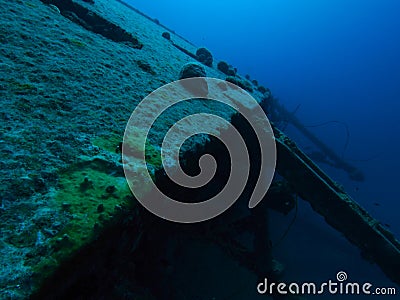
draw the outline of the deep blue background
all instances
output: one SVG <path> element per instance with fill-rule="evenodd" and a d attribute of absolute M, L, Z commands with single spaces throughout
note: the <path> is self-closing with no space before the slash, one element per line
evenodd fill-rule
<path fill-rule="evenodd" d="M 343 184 L 348 192 L 377 219 L 389 225 L 391 230 L 400 238 L 399 197 L 400 141 L 399 137 L 400 83 L 400 0 L 306 0 L 302 1 L 286 0 L 211 1 L 157 0 L 148 1 L 126 0 L 130 4 L 169 27 L 195 44 L 209 48 L 217 59 L 223 59 L 236 66 L 241 74 L 247 74 L 272 90 L 273 94 L 291 111 L 301 104 L 297 116 L 307 125 L 333 120 L 347 122 L 352 136 L 345 156 L 366 173 L 367 179 L 364 183 L 351 182 L 345 173 L 322 166 L 336 180 Z M 316 134 L 335 150 L 341 151 L 345 142 L 345 129 L 339 125 L 330 125 L 313 129 Z M 335 236 L 326 227 L 323 220 L 308 221 L 315 215 L 306 204 L 300 212 L 297 230 L 303 232 L 319 226 L 315 236 Z M 342 267 L 353 265 L 354 269 L 359 269 L 350 253 Z M 289 127 L 288 131 L 299 144 L 305 144 Z M 340 242 L 336 240 L 336 247 L 340 248 Z M 335 261 L 332 266 L 340 267 Z M 360 274 L 367 271 L 359 270 Z"/>

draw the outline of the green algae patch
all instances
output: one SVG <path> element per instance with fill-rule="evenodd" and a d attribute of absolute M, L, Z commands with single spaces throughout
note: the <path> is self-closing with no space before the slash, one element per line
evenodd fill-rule
<path fill-rule="evenodd" d="M 117 205 L 126 204 L 126 199 L 131 197 L 131 193 L 124 177 L 116 177 L 101 171 L 90 169 L 84 169 L 64 174 L 60 179 L 60 184 L 62 188 L 58 193 L 56 200 L 59 204 L 61 208 L 73 216 L 73 223 L 78 223 L 81 230 L 84 234 L 88 232 L 84 229 L 92 228 L 99 219 L 106 220 L 112 216 Z"/>
<path fill-rule="evenodd" d="M 32 271 L 38 284 L 51 275 L 62 262 L 71 257 L 80 249 L 95 239 L 97 235 L 117 217 L 121 211 L 127 209 L 134 211 L 135 202 L 125 178 L 119 166 L 101 159 L 86 161 L 72 167 L 60 174 L 59 181 L 59 188 L 55 193 L 51 206 L 55 209 L 60 210 L 63 215 L 67 216 L 68 221 L 63 224 L 63 228 L 55 235 L 37 248 L 31 256 L 39 255 L 40 259 L 32 262 Z M 43 254 L 39 254 L 42 248 Z"/>
<path fill-rule="evenodd" d="M 51 210 L 57 211 L 57 216 L 62 216 L 63 220 L 58 219 L 60 229 L 51 237 L 44 231 L 44 239 L 38 243 L 29 254 L 25 264 L 31 268 L 34 286 L 39 288 L 46 279 L 51 277 L 58 268 L 80 253 L 79 251 L 92 243 L 105 229 L 110 228 L 115 221 L 120 219 L 127 212 L 135 217 L 138 204 L 133 195 L 126 180 L 123 167 L 115 151 L 121 143 L 121 137 L 117 134 L 111 134 L 106 136 L 98 136 L 92 140 L 93 145 L 98 148 L 99 155 L 91 158 L 85 157 L 78 163 L 59 173 L 57 189 L 53 191 L 48 204 Z M 132 175 L 130 179 L 135 190 L 135 195 L 144 195 L 148 193 L 151 187 L 144 172 L 149 172 L 154 181 L 154 172 L 162 166 L 160 149 L 146 140 L 145 147 L 146 162 L 147 170 L 139 162 L 139 158 L 134 155 L 129 157 L 129 161 L 125 164 Z M 130 144 L 134 149 L 134 154 L 143 148 L 134 138 Z M 30 236 L 30 244 L 34 246 L 37 236 Z M 49 223 L 46 227 L 51 227 Z"/>
<path fill-rule="evenodd" d="M 115 152 L 118 146 L 122 141 L 123 136 L 116 134 L 110 134 L 108 135 L 95 137 L 92 141 L 93 145 L 94 145 L 102 149 L 112 153 L 116 153 Z"/>
<path fill-rule="evenodd" d="M 70 43 L 78 47 L 81 47 L 82 48 L 86 46 L 86 44 L 82 41 L 78 39 L 73 38 L 69 38 L 68 41 Z"/>
<path fill-rule="evenodd" d="M 154 175 L 155 171 L 160 170 L 162 167 L 161 148 L 154 145 L 147 139 L 145 143 L 145 151 L 146 163 L 150 174 L 154 181 Z M 112 134 L 105 136 L 99 136 L 93 139 L 92 142 L 93 144 L 103 150 L 113 153 L 120 151 L 120 145 L 122 142 L 122 137 L 117 134 Z M 125 142 L 128 146 L 130 151 L 134 157 L 139 158 L 139 154 L 143 149 L 143 145 L 141 145 L 140 140 L 138 135 L 132 135 L 127 138 Z"/>
<path fill-rule="evenodd" d="M 34 84 L 25 82 L 21 82 L 13 81 L 10 84 L 10 88 L 13 93 L 17 95 L 23 95 L 32 94 L 36 93 L 38 89 L 37 88 Z"/>

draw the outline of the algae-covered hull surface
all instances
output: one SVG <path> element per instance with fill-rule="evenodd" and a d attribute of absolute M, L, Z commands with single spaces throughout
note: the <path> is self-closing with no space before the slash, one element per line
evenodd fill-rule
<path fill-rule="evenodd" d="M 162 85 L 177 80 L 182 66 L 195 60 L 173 45 L 178 45 L 190 52 L 196 52 L 194 46 L 171 32 L 169 40 L 163 37 L 165 29 L 146 17 L 115 1 L 11 1 L 1 0 L 0 25 L 1 57 L 0 67 L 1 127 L 1 197 L 0 220 L 2 236 L 0 249 L 2 266 L 0 273 L 0 296 L 6 298 L 25 298 L 35 291 L 62 265 L 86 249 L 102 235 L 103 230 L 123 221 L 133 226 L 129 239 L 133 244 L 139 236 L 137 205 L 126 183 L 121 164 L 121 155 L 118 151 L 129 116 L 138 103 L 148 94 Z M 164 116 L 149 136 L 149 151 L 156 151 L 164 128 L 191 111 L 204 109 L 200 103 L 187 105 Z M 225 78 L 221 72 L 205 66 L 208 77 Z M 155 170 L 160 166 L 159 157 L 148 162 Z M 231 112 L 221 112 L 229 119 Z"/>
<path fill-rule="evenodd" d="M 213 60 L 206 48 L 198 48 L 161 24 L 120 1 L 91 0 L 0 0 L 0 116 L 2 120 L 0 132 L 1 171 L 0 200 L 0 299 L 269 299 L 273 296 L 257 293 L 257 283 L 266 276 L 273 281 L 279 281 L 283 272 L 283 265 L 273 258 L 267 210 L 273 209 L 286 215 L 298 209 L 298 195 L 305 198 L 332 226 L 340 231 L 372 260 L 378 261 L 387 276 L 398 283 L 400 276 L 380 253 L 393 253 L 392 261 L 399 265 L 399 244 L 389 232 L 383 229 L 334 182 L 306 157 L 291 140 L 273 126 L 282 161 L 278 166 L 279 177 L 272 183 L 267 199 L 254 210 L 249 210 L 248 201 L 256 183 L 260 153 L 251 125 L 232 109 L 218 103 L 191 99 L 168 109 L 154 123 L 144 144 L 136 144 L 135 137 L 129 140 L 131 152 L 140 152 L 145 145 L 146 165 L 151 177 L 163 191 L 185 202 L 208 198 L 215 195 L 227 181 L 231 165 L 225 146 L 215 137 L 204 134 L 195 135 L 182 145 L 179 155 L 184 170 L 193 176 L 199 173 L 199 159 L 204 154 L 212 154 L 220 164 L 213 183 L 193 194 L 172 184 L 162 168 L 161 144 L 166 133 L 177 121 L 195 113 L 215 114 L 233 124 L 246 139 L 251 165 L 248 183 L 238 201 L 218 218 L 197 224 L 179 224 L 156 217 L 140 205 L 128 185 L 125 177 L 122 150 L 125 146 L 124 131 L 131 114 L 143 99 L 158 88 L 182 78 L 200 75 L 225 80 L 219 87 L 224 91 L 230 82 L 249 92 L 272 118 L 274 99 L 268 89 L 240 76 L 235 68 L 225 62 Z M 341 208 L 349 215 L 362 216 L 357 224 L 367 233 L 361 237 L 351 228 L 353 218 L 337 225 L 338 217 L 329 212 Z M 156 114 L 161 104 L 155 100 L 138 118 Z M 365 243 L 369 231 L 376 235 L 376 243 Z M 330 195 L 330 211 L 324 204 L 325 195 Z M 215 128 L 221 133 L 225 128 L 216 121 Z M 128 162 L 135 169 L 137 156 Z M 146 193 L 146 184 L 137 186 Z M 194 124 L 200 128 L 206 124 Z"/>

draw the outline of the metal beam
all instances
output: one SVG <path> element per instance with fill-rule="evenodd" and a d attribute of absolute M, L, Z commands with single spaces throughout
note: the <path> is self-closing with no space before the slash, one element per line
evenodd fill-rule
<path fill-rule="evenodd" d="M 297 147 L 295 143 L 279 130 L 274 127 L 278 155 L 277 168 L 277 172 L 288 180 L 300 197 L 311 204 L 312 208 L 318 213 L 324 217 L 327 223 L 340 232 L 352 243 L 361 249 L 361 253 L 363 257 L 377 264 L 388 277 L 397 284 L 400 284 L 400 243 L 391 232 L 386 229 L 364 209 L 356 202 L 336 183 L 327 175 L 304 153 Z"/>

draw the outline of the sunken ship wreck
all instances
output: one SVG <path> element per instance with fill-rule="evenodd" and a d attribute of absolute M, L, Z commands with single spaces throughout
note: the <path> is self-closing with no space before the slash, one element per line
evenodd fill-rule
<path fill-rule="evenodd" d="M 289 216 L 295 213 L 299 201 L 305 201 L 333 228 L 359 249 L 362 257 L 378 266 L 393 284 L 400 284 L 400 244 L 390 232 L 355 201 L 285 134 L 280 122 L 289 122 L 314 144 L 325 157 L 355 180 L 363 180 L 362 172 L 345 161 L 314 135 L 274 97 L 269 89 L 239 74 L 235 68 L 222 60 L 218 60 L 205 48 L 199 48 L 153 19 L 119 0 L 0 0 L 1 85 L 1 201 L 0 205 L 1 257 L 0 299 L 194 299 L 189 292 L 207 293 L 199 288 L 200 278 L 213 277 L 214 269 L 201 270 L 210 258 L 224 270 L 218 276 L 234 273 L 240 284 L 246 278 L 279 280 L 284 268 L 275 258 L 270 236 L 274 229 L 267 212 L 273 210 Z M 184 103 L 178 108 L 161 115 L 157 130 L 150 131 L 146 145 L 146 167 L 152 170 L 152 179 L 162 190 L 179 199 L 194 199 L 193 192 L 175 187 L 163 170 L 161 151 L 162 136 L 174 122 L 198 111 L 221 114 L 246 138 L 252 165 L 245 189 L 239 200 L 220 216 L 205 222 L 184 225 L 157 218 L 137 202 L 126 181 L 121 156 L 125 126 L 132 112 L 146 96 L 162 86 L 182 78 L 198 76 L 209 77 L 234 84 L 254 97 L 270 119 L 277 151 L 276 175 L 264 200 L 254 210 L 247 207 L 248 198 L 255 186 L 260 160 L 255 138 L 248 125 L 235 111 L 213 104 L 207 106 L 195 101 Z M 189 173 L 197 174 L 199 157 L 206 153 L 212 154 L 222 166 L 229 165 L 228 155 L 217 138 L 200 136 L 183 145 L 179 156 L 184 169 Z M 215 173 L 217 189 L 225 182 L 229 167 Z M 218 299 L 237 299 L 244 288 L 239 286 Z M 207 197 L 216 188 L 207 186 L 195 194 Z M 185 268 L 193 270 L 193 279 L 182 275 Z M 242 234 L 249 235 L 251 239 L 242 239 Z"/>

